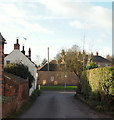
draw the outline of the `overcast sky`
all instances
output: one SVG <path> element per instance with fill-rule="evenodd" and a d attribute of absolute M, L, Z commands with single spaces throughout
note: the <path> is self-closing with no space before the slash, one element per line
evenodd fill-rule
<path fill-rule="evenodd" d="M 1 0 L 0 5 L 0 31 L 6 40 L 7 41 L 7 45 L 5 45 L 5 53 L 9 53 L 13 50 L 13 46 L 16 41 L 16 37 L 19 37 L 19 42 L 21 46 L 21 50 L 23 43 L 25 46 L 26 54 L 28 54 L 28 48 L 30 47 L 32 51 L 32 58 L 34 62 L 36 58 L 36 55 L 39 55 L 42 61 L 43 58 L 47 58 L 47 47 L 50 47 L 50 59 L 53 59 L 59 51 L 63 48 L 67 49 L 71 47 L 72 45 L 77 44 L 82 49 L 84 37 L 85 34 L 85 42 L 84 47 L 87 52 L 91 52 L 96 53 L 96 51 L 98 51 L 100 55 L 105 56 L 108 54 L 112 55 L 112 3 L 110 0 L 106 1 L 106 0 L 98 2 L 94 0 L 95 1 L 88 2 L 91 0 L 87 0 L 87 2 L 79 2 L 82 0 Z M 22 38 L 24 37 L 28 39 L 26 41 Z"/>

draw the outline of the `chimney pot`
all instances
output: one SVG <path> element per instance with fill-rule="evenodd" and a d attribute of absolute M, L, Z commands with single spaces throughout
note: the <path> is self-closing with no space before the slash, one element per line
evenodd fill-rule
<path fill-rule="evenodd" d="M 28 54 L 30 61 L 31 59 L 31 49 L 29 48 Z"/>
<path fill-rule="evenodd" d="M 23 48 L 21 52 L 25 55 L 24 45 L 23 44 Z"/>

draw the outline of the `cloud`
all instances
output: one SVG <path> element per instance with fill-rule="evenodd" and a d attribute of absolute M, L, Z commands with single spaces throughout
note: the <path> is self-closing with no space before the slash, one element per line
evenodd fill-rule
<path fill-rule="evenodd" d="M 93 21 L 93 24 L 94 22 L 97 27 L 99 27 L 97 26 L 104 28 L 110 28 L 111 30 L 112 22 L 112 11 L 110 9 L 99 6 L 91 6 L 90 12 L 87 17 L 89 20 L 89 21 Z"/>
<path fill-rule="evenodd" d="M 106 46 L 102 47 L 100 50 L 99 48 L 99 53 L 103 56 L 105 56 L 109 54 L 110 55 L 112 55 L 112 49 Z"/>
<path fill-rule="evenodd" d="M 20 1 L 14 0 L 2 0 L 0 1 L 5 3 L 12 2 L 30 2 L 31 3 L 32 2 L 36 2 L 40 0 L 18 0 Z M 112 2 L 112 0 L 84 0 L 84 2 Z M 74 2 L 83 2 L 83 0 L 59 0 L 62 1 L 66 1 L 69 2 L 67 1 Z M 58 0 L 53 0 L 56 1 L 60 1 Z M 52 1 L 50 0 L 48 0 L 48 1 Z M 45 0 L 43 0 L 45 1 L 47 1 Z"/>
<path fill-rule="evenodd" d="M 17 8 L 14 4 L 8 3 L 10 4 L 1 3 L 0 6 L 0 11 L 2 15 L 3 17 L 3 15 L 9 17 L 19 18 L 23 16 L 23 14 L 21 10 Z"/>
<path fill-rule="evenodd" d="M 73 27 L 80 29 L 89 29 L 93 27 L 93 25 L 82 22 L 78 21 L 72 21 L 74 22 L 70 22 L 70 26 Z"/>
<path fill-rule="evenodd" d="M 72 19 L 81 20 L 85 21 L 86 24 L 89 23 L 87 26 L 87 29 L 89 26 L 89 28 L 93 27 L 100 28 L 107 28 L 105 29 L 109 28 L 111 29 L 112 24 L 110 23 L 112 23 L 111 19 L 112 21 L 111 15 L 112 17 L 112 11 L 110 9 L 100 6 L 95 6 L 92 4 L 85 2 L 73 2 L 72 0 L 72 2 L 68 0 L 67 1 L 63 0 L 37 0 L 39 3 L 43 5 L 49 10 L 54 14 L 52 15 L 58 15 L 59 17 L 63 17 Z M 78 27 L 77 22 L 76 24 L 77 21 L 75 21 L 75 26 L 77 26 L 78 28 L 82 28 L 80 27 L 83 26 L 84 23 L 80 22 L 78 23 L 80 24 Z M 92 25 L 89 25 L 90 24 Z"/>
<path fill-rule="evenodd" d="M 2 22 L 2 24 L 8 24 L 6 23 L 10 24 L 7 26 L 14 25 L 18 28 L 19 26 L 23 26 L 27 29 L 26 30 L 30 31 L 43 33 L 47 34 L 51 34 L 55 33 L 53 32 L 50 30 L 49 30 L 41 25 L 37 22 L 32 21 L 32 22 L 27 21 L 29 20 L 24 19 L 28 17 L 24 14 L 24 9 L 21 9 L 14 4 L 6 4 L 2 3 L 1 5 L 0 3 L 0 14 L 1 12 L 0 16 L 1 20 L 0 18 L 0 22 Z M 35 18 L 35 15 L 32 16 Z"/>
<path fill-rule="evenodd" d="M 61 37 L 64 36 L 65 41 L 64 43 L 67 47 L 67 43 L 65 37 L 68 37 L 68 43 L 70 47 L 72 45 L 70 44 L 80 43 L 78 36 L 81 36 L 83 34 L 81 29 L 87 28 L 86 29 L 87 37 L 86 41 L 90 40 L 95 47 L 94 49 L 89 43 L 87 47 L 86 48 L 89 46 L 92 48 L 92 51 L 96 48 L 98 51 L 98 46 L 101 50 L 101 44 L 106 47 L 109 46 L 105 51 L 102 48 L 101 52 L 109 51 L 110 53 L 110 45 L 106 45 L 108 40 L 108 44 L 111 40 L 111 25 L 112 21 L 111 16 L 111 9 L 110 9 L 90 3 L 80 0 L 76 1 L 77 0 L 19 0 L 17 3 L 17 0 L 1 0 L 0 7 L 0 27 L 2 31 L 0 32 L 4 31 L 4 36 L 6 36 L 9 41 L 14 39 L 18 36 L 22 36 L 27 37 L 30 42 L 33 38 L 36 42 L 38 41 L 37 45 L 38 44 L 43 44 L 39 41 L 44 40 L 49 40 L 46 44 L 50 43 L 50 39 L 47 35 L 47 34 L 51 35 L 55 34 L 54 38 L 60 38 L 57 43 L 55 43 L 56 39 L 54 41 L 53 39 L 54 43 L 55 48 L 56 48 L 62 44 L 63 40 L 61 40 Z M 51 30 L 54 29 L 56 28 L 57 29 L 55 30 L 61 34 L 56 34 Z M 77 31 L 77 29 L 73 31 L 72 27 L 80 29 L 78 32 Z M 77 39 L 77 41 L 71 42 L 71 39 Z M 66 35 L 64 34 L 68 32 L 70 32 Z M 102 37 L 99 35 L 103 33 Z M 93 39 L 95 42 L 95 44 L 93 44 Z M 30 46 L 34 47 L 36 45 L 32 46 L 32 43 Z M 75 33 L 79 33 L 80 34 L 76 35 Z M 48 25 L 48 21 L 49 19 L 49 23 Z M 42 35 L 42 33 L 46 35 Z M 39 33 L 39 37 L 38 39 L 38 35 Z M 41 53 L 42 55 L 45 53 Z M 38 50 L 41 51 L 41 49 Z M 78 1 L 83 1 L 81 2 Z M 70 24 L 70 29 L 69 27 Z"/>

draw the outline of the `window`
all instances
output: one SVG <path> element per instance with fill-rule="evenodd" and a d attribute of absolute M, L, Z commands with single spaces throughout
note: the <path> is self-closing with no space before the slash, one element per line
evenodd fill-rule
<path fill-rule="evenodd" d="M 10 63 L 9 59 L 7 62 L 6 60 L 6 64 L 10 64 Z"/>
<path fill-rule="evenodd" d="M 44 79 L 42 84 L 45 85 L 46 85 L 46 79 L 45 81 Z"/>

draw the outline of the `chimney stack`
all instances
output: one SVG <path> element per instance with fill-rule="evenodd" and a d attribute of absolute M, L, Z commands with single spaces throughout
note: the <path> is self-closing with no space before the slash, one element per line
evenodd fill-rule
<path fill-rule="evenodd" d="M 97 57 L 99 55 L 97 51 L 96 54 Z"/>
<path fill-rule="evenodd" d="M 14 44 L 14 49 L 17 50 L 15 49 L 20 50 L 19 39 L 17 37 L 16 42 L 16 44 Z"/>
<path fill-rule="evenodd" d="M 21 52 L 25 55 L 24 45 L 23 44 L 23 48 Z"/>
<path fill-rule="evenodd" d="M 29 47 L 28 56 L 31 61 L 31 49 Z"/>

